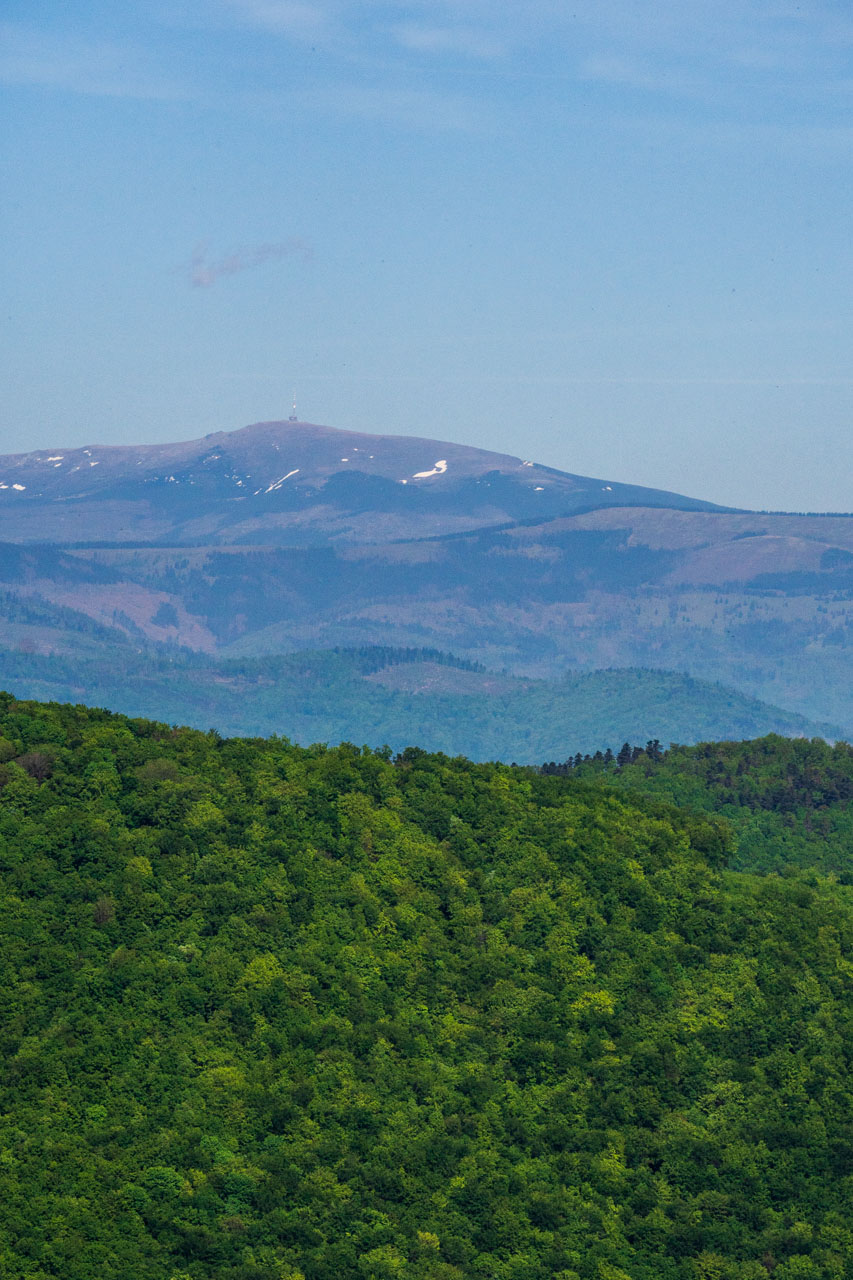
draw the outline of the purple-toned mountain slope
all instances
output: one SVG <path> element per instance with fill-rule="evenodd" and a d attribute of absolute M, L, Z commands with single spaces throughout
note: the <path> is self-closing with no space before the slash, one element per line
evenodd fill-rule
<path fill-rule="evenodd" d="M 403 537 L 439 535 L 521 520 L 554 517 L 592 508 L 619 506 L 669 507 L 690 510 L 720 510 L 711 504 L 671 493 L 561 472 L 526 459 L 432 439 L 356 433 L 302 422 L 283 421 L 258 424 L 181 443 L 140 446 L 49 447 L 24 454 L 0 456 L 0 540 L 21 542 L 148 541 L 180 543 L 321 543 L 328 540 L 383 542 Z"/>
<path fill-rule="evenodd" d="M 62 671 L 81 695 L 98 700 L 98 665 L 81 674 L 76 665 L 86 657 L 121 670 L 129 651 L 158 652 L 167 666 L 181 649 L 240 662 L 266 661 L 295 650 L 375 646 L 448 651 L 495 669 L 545 678 L 595 667 L 665 668 L 724 684 L 824 723 L 853 726 L 853 517 L 734 512 L 669 493 L 560 472 L 526 459 L 427 439 L 359 434 L 288 420 L 172 445 L 47 449 L 0 459 L 0 677 L 12 688 L 23 671 L 38 679 Z"/>

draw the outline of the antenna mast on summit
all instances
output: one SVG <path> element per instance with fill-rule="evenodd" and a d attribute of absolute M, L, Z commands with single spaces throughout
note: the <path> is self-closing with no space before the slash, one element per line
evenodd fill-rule
<path fill-rule="evenodd" d="M 298 421 L 298 418 L 296 410 L 296 405 L 295 394 L 294 397 L 292 407 L 292 412 L 289 418 L 289 422 L 294 422 Z"/>

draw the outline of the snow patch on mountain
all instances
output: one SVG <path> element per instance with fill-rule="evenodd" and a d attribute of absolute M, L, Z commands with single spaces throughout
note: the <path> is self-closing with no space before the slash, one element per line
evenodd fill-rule
<path fill-rule="evenodd" d="M 446 460 L 438 460 L 431 470 L 414 473 L 413 478 L 428 478 L 446 473 L 448 465 Z"/>

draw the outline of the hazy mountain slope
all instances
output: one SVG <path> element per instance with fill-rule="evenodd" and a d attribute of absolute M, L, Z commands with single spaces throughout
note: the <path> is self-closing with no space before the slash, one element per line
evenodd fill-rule
<path fill-rule="evenodd" d="M 853 731 L 853 518 L 743 515 L 622 508 L 451 536 L 385 544 L 287 547 L 101 548 L 0 547 L 0 588 L 8 598 L 73 609 L 103 626 L 123 628 L 132 642 L 177 643 L 199 650 L 243 657 L 322 647 L 387 644 L 450 650 L 491 666 L 548 677 L 572 669 L 638 666 L 682 670 Z M 19 628 L 16 639 L 42 652 L 73 650 L 74 642 L 35 628 L 28 638 Z"/>
<path fill-rule="evenodd" d="M 853 733 L 853 517 L 729 512 L 667 494 L 559 473 L 517 458 L 431 441 L 347 433 L 300 423 L 270 423 L 178 445 L 83 451 L 50 450 L 1 460 L 0 531 L 10 540 L 0 545 L 0 589 L 9 603 L 8 623 L 0 615 L 0 642 L 46 654 L 73 653 L 81 634 L 79 616 L 122 633 L 133 646 L 181 645 L 200 652 L 241 658 L 337 646 L 386 645 L 447 650 L 519 674 L 552 678 L 566 672 L 614 667 L 642 667 L 687 672 Z M 42 610 L 31 626 L 22 620 L 28 607 Z M 57 626 L 44 624 L 53 607 Z"/>
<path fill-rule="evenodd" d="M 726 688 L 669 672 L 629 670 L 596 672 L 555 682 L 521 680 L 458 666 L 452 657 L 383 649 L 349 653 L 313 652 L 278 658 L 210 663 L 197 659 L 168 657 L 122 648 L 108 659 L 49 658 L 0 651 L 0 685 L 22 696 L 75 701 L 227 733 L 253 736 L 279 734 L 301 743 L 351 741 L 400 750 L 412 744 L 480 760 L 496 759 L 532 763 L 633 741 L 694 742 L 706 738 L 741 739 L 769 733 L 839 736 L 841 730 L 785 712 Z"/>
<path fill-rule="evenodd" d="M 118 596 L 148 594 L 150 613 L 136 609 L 142 631 L 165 602 L 182 618 L 165 637 L 159 621 L 150 639 L 170 638 L 193 647 L 239 645 L 240 652 L 280 651 L 318 641 L 446 643 L 438 647 L 467 648 L 471 643 L 502 648 L 514 665 L 541 653 L 579 662 L 581 645 L 601 646 L 598 628 L 609 625 L 615 643 L 628 617 L 637 645 L 677 644 L 685 629 L 708 632 L 704 643 L 734 645 L 767 622 L 779 630 L 793 627 L 844 648 L 853 594 L 853 517 L 737 516 L 622 509 L 445 537 L 366 546 L 78 549 L 0 547 L 0 584 L 67 604 L 75 592 L 81 609 L 108 621 L 97 599 L 99 585 L 110 616 Z M 203 640 L 191 638 L 190 621 L 208 633 Z M 673 608 L 680 616 L 678 629 L 669 626 Z"/>
<path fill-rule="evenodd" d="M 561 514 L 584 507 L 637 503 L 713 510 L 713 504 L 661 491 L 565 473 L 520 458 L 431 439 L 362 434 L 299 422 L 271 422 L 177 444 L 44 449 L 26 454 L 0 456 L 0 522 L 8 540 L 57 542 L 147 540 L 182 542 L 321 543 L 331 539 L 381 541 Z"/>

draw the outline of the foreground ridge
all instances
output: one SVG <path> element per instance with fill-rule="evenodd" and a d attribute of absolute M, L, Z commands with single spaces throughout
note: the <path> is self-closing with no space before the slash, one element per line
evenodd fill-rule
<path fill-rule="evenodd" d="M 14 1276 L 331 1280 L 335 1276 L 595 1280 L 844 1275 L 853 1255 L 849 1078 L 853 911 L 848 890 L 827 880 L 727 872 L 733 837 L 725 820 L 599 784 L 407 750 L 396 757 L 351 746 L 302 750 L 281 739 L 238 740 L 67 705 L 0 700 L 0 838 L 4 1078 L 2 1083 L 2 1265 Z"/>

